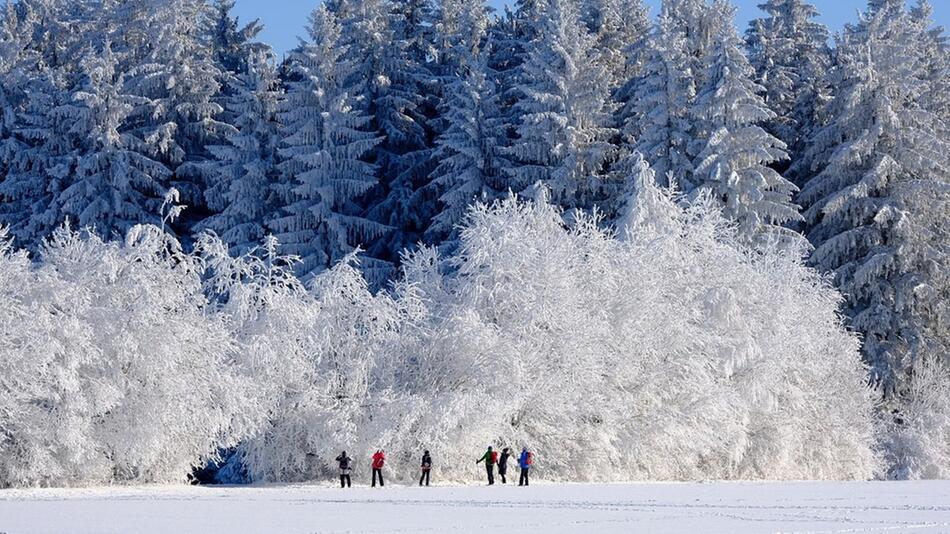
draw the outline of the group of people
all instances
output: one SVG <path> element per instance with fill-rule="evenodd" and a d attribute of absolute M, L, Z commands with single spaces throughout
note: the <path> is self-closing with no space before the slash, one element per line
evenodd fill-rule
<path fill-rule="evenodd" d="M 476 464 L 484 462 L 486 467 L 487 473 L 488 485 L 494 485 L 494 469 L 497 464 L 498 471 L 502 484 L 507 484 L 506 478 L 509 460 L 515 455 L 507 448 L 503 448 L 501 454 L 494 450 L 490 445 L 483 456 L 476 461 Z M 529 486 L 529 470 L 533 464 L 533 453 L 526 448 L 523 448 L 519 456 L 517 461 L 520 471 L 519 486 Z"/>
<path fill-rule="evenodd" d="M 497 464 L 499 475 L 503 484 L 507 483 L 506 478 L 509 460 L 515 456 L 508 448 L 504 448 L 500 455 L 490 445 L 486 452 L 480 459 L 476 460 L 476 464 L 484 461 L 487 469 L 488 485 L 494 485 L 494 469 Z M 341 488 L 352 487 L 351 474 L 353 461 L 344 450 L 336 459 L 339 469 Z M 372 457 L 372 487 L 375 487 L 378 479 L 380 487 L 384 487 L 383 470 L 386 458 L 384 450 L 380 449 L 375 452 Z M 519 486 L 527 486 L 529 482 L 529 472 L 533 462 L 533 453 L 523 448 L 517 462 L 521 471 Z M 421 475 L 419 481 L 419 486 L 429 486 L 432 463 L 432 458 L 429 451 L 425 450 L 422 457 L 421 466 Z"/>

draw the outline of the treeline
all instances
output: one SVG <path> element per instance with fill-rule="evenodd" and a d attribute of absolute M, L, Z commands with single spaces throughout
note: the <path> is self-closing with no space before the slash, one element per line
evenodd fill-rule
<path fill-rule="evenodd" d="M 300 45 L 281 61 L 257 39 L 259 24 L 240 25 L 232 14 L 233 0 L 23 0 L 7 3 L 0 30 L 0 219 L 20 246 L 39 253 L 47 237 L 65 222 L 117 240 L 139 223 L 161 223 L 159 206 L 170 187 L 180 191 L 186 210 L 165 228 L 190 249 L 205 230 L 219 235 L 233 255 L 242 255 L 274 235 L 284 253 L 300 257 L 294 274 L 309 279 L 362 249 L 361 269 L 374 289 L 396 280 L 402 252 L 423 243 L 451 252 L 460 245 L 460 222 L 473 201 L 492 202 L 509 194 L 550 198 L 570 223 L 596 213 L 605 228 L 617 220 L 635 188 L 631 181 L 642 156 L 655 170 L 661 185 L 675 187 L 688 201 L 709 197 L 735 227 L 740 242 L 755 247 L 779 246 L 808 256 L 809 264 L 834 277 L 850 327 L 861 334 L 863 358 L 895 422 L 920 389 L 915 377 L 946 364 L 950 348 L 950 89 L 946 40 L 924 1 L 909 9 L 903 0 L 870 0 L 866 10 L 831 41 L 813 6 L 803 0 L 767 0 L 743 37 L 738 34 L 729 1 L 665 0 L 653 19 L 639 0 L 521 0 L 504 13 L 492 13 L 482 2 L 467 0 L 330 0 L 315 7 Z"/>
<path fill-rule="evenodd" d="M 0 253 L 0 437 L 0 486 L 186 482 L 196 468 L 228 458 L 216 477 L 227 482 L 333 481 L 340 449 L 362 459 L 384 447 L 396 479 L 413 483 L 418 450 L 432 450 L 439 480 L 464 482 L 479 478 L 471 456 L 493 441 L 528 446 L 545 460 L 536 475 L 559 481 L 742 479 L 865 479 L 908 466 L 905 476 L 934 476 L 931 466 L 950 467 L 950 456 L 934 441 L 950 429 L 931 398 L 921 397 L 910 420 L 920 432 L 899 434 L 880 424 L 855 335 L 844 327 L 838 309 L 841 295 L 797 256 L 772 245 L 754 252 L 742 244 L 710 198 L 679 207 L 642 165 L 634 178 L 639 187 L 614 231 L 581 214 L 572 228 L 565 227 L 560 210 L 545 201 L 506 200 L 473 207 L 460 228 L 457 252 L 443 257 L 435 247 L 422 247 L 404 258 L 402 273 L 390 292 L 372 292 L 351 256 L 304 285 L 293 275 L 296 259 L 280 255 L 273 238 L 254 252 L 234 258 L 221 240 L 203 233 L 190 254 L 157 226 L 134 227 L 122 242 L 108 242 L 88 233 L 61 229 L 43 246 L 37 263 L 6 246 Z M 902 443 L 886 458 L 879 448 L 898 435 Z"/>

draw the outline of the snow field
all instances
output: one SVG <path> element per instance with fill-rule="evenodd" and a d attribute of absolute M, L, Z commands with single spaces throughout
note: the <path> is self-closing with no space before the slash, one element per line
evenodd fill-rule
<path fill-rule="evenodd" d="M 372 489 L 364 486 L 345 491 L 327 485 L 311 486 L 190 487 L 174 486 L 37 490 L 8 490 L 0 493 L 0 531 L 9 534 L 105 534 L 134 533 L 269 534 L 444 532 L 565 533 L 697 532 L 734 534 L 776 532 L 786 533 L 891 532 L 936 533 L 950 532 L 950 481 L 916 481 L 912 482 L 820 482 L 756 483 L 752 482 L 534 485 L 529 488 L 468 486 L 419 488 L 402 486 Z"/>

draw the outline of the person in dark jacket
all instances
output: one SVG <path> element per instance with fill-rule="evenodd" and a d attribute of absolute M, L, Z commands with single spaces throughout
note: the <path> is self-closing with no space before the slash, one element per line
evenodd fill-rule
<path fill-rule="evenodd" d="M 519 466 L 521 470 L 519 482 L 519 486 L 529 486 L 529 472 L 533 462 L 533 454 L 525 447 L 522 451 L 519 458 Z"/>
<path fill-rule="evenodd" d="M 429 451 L 425 450 L 422 457 L 421 466 L 421 476 L 419 481 L 419 485 L 422 486 L 423 484 L 423 479 L 425 482 L 425 486 L 429 487 L 429 478 L 432 464 L 432 460 Z"/>
<path fill-rule="evenodd" d="M 506 476 L 508 464 L 509 459 L 514 455 L 510 451 L 510 449 L 506 447 L 507 448 L 503 448 L 498 461 L 498 473 L 500 477 L 503 484 L 506 484 Z"/>
<path fill-rule="evenodd" d="M 385 463 L 385 452 L 380 448 L 372 457 L 372 470 L 373 474 L 372 483 L 372 487 L 376 487 L 376 480 L 378 476 L 380 486 L 383 487 L 384 485 L 382 470 Z"/>
<path fill-rule="evenodd" d="M 493 447 L 489 446 L 485 454 L 480 459 L 476 460 L 476 464 L 480 463 L 484 461 L 486 466 L 488 485 L 494 485 L 494 467 L 497 462 L 498 458 L 497 452 L 493 451 Z"/>
<path fill-rule="evenodd" d="M 336 459 L 339 465 L 341 488 L 347 487 L 351 487 L 351 481 L 350 477 L 351 465 L 352 460 L 347 455 L 346 451 L 343 451 Z"/>

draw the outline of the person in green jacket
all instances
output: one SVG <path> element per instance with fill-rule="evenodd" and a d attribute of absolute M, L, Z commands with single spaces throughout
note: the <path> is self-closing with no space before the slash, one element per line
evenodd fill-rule
<path fill-rule="evenodd" d="M 484 461 L 486 466 L 488 482 L 488 485 L 494 485 L 494 467 L 498 460 L 498 455 L 490 445 L 485 454 L 480 459 L 476 460 L 476 464 L 480 463 Z"/>

